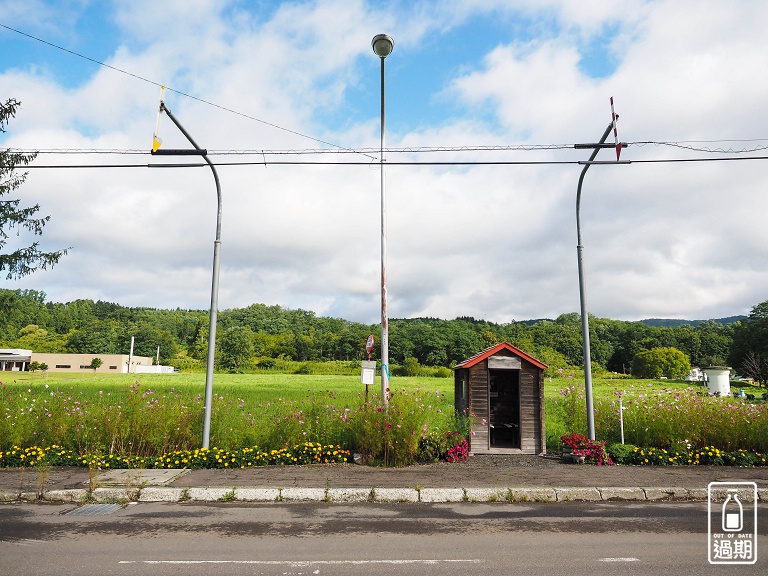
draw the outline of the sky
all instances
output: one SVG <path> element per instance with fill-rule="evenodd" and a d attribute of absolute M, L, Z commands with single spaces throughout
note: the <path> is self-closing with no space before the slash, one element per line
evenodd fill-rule
<path fill-rule="evenodd" d="M 40 290 L 54 303 L 90 299 L 154 308 L 209 309 L 217 206 L 214 178 L 198 157 L 150 157 L 162 84 L 166 106 L 217 166 L 222 192 L 219 310 L 264 303 L 370 324 L 380 321 L 381 287 L 380 59 L 371 50 L 371 38 L 383 32 L 394 38 L 394 51 L 385 59 L 386 149 L 385 175 L 388 317 L 396 318 L 469 316 L 501 323 L 579 312 L 576 213 L 576 186 L 590 152 L 572 144 L 596 142 L 611 124 L 611 97 L 618 115 L 617 139 L 628 144 L 617 163 L 614 149 L 601 150 L 582 181 L 581 228 L 588 311 L 598 317 L 628 320 L 651 318 L 710 319 L 742 314 L 768 298 L 768 198 L 768 118 L 762 111 L 768 99 L 768 53 L 763 39 L 768 3 L 756 1 L 664 0 L 649 1 L 467 0 L 462 2 L 333 0 L 279 2 L 234 0 L 96 1 L 0 0 L 0 102 L 14 97 L 23 104 L 0 138 L 0 148 L 42 151 L 28 169 L 27 181 L 11 196 L 51 217 L 40 240 L 42 250 L 70 249 L 57 266 L 20 279 L 0 280 L 3 288 Z M 159 126 L 164 150 L 191 146 L 166 115 Z M 35 238 L 13 231 L 7 248 L 29 244 Z M 168 163 L 196 166 L 157 168 Z"/>

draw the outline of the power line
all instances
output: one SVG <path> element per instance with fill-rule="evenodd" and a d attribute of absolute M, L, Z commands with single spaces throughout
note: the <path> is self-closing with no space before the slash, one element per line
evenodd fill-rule
<path fill-rule="evenodd" d="M 573 149 L 574 144 L 547 144 L 543 145 L 529 144 L 521 144 L 517 145 L 463 146 L 454 147 L 442 146 L 391 148 L 386 149 L 386 152 L 395 153 L 427 153 L 450 152 L 527 151 Z M 359 154 L 364 155 L 380 153 L 380 148 L 338 148 L 336 149 L 280 149 L 276 150 L 260 149 L 251 149 L 207 150 L 207 156 L 218 155 L 301 155 L 324 154 Z M 134 149 L 60 149 L 12 149 L 16 153 L 59 154 L 104 154 L 127 155 L 142 155 L 149 154 L 148 150 Z"/>
<path fill-rule="evenodd" d="M 87 56 L 11 27 L 4 24 L 0 23 L 1 27 L 36 41 L 78 57 L 87 60 L 96 64 L 147 83 L 160 87 L 164 86 L 169 91 L 219 109 L 263 124 L 286 132 L 294 135 L 309 139 L 328 146 L 341 149 L 346 149 L 343 147 L 278 125 L 235 110 L 206 100 L 189 94 L 131 72 L 124 70 Z"/>
<path fill-rule="evenodd" d="M 421 161 L 386 162 L 390 166 L 515 166 L 538 165 L 584 165 L 589 163 L 581 160 L 542 160 L 538 161 Z M 83 164 L 61 165 L 27 165 L 22 169 L 116 169 L 139 168 L 183 168 L 208 167 L 206 163 L 159 163 L 155 164 Z M 264 160 L 254 161 L 213 162 L 217 166 L 279 166 L 283 165 L 330 166 L 371 166 L 372 162 L 344 161 L 309 161 L 305 160 L 285 161 Z M 710 162 L 761 160 L 768 160 L 768 156 L 740 156 L 739 157 L 715 158 L 642 159 L 619 162 L 607 161 L 591 162 L 595 164 L 606 165 Z"/>
<path fill-rule="evenodd" d="M 634 142 L 633 145 L 640 147 L 649 145 L 673 147 L 683 149 L 700 152 L 730 154 L 751 153 L 768 149 L 768 141 L 764 139 L 756 139 L 752 140 L 723 140 L 701 141 L 659 142 L 652 141 L 638 142 Z M 730 148 L 702 146 L 696 146 L 693 144 L 714 143 L 722 143 L 724 142 L 764 142 L 764 144 L 748 147 L 736 148 L 730 147 Z"/>
<path fill-rule="evenodd" d="M 169 91 L 219 109 L 263 124 L 334 148 L 334 152 L 361 154 L 377 159 L 372 155 L 380 150 L 375 148 L 351 149 L 284 127 L 192 95 L 139 75 L 119 68 L 1 23 L 2 28 L 117 72 L 159 87 L 163 86 Z M 768 149 L 768 140 L 762 139 L 753 140 L 728 140 L 665 142 L 649 141 L 631 142 L 626 144 L 642 147 L 650 145 L 674 147 L 693 151 L 723 154 L 731 154 L 752 153 Z M 549 144 L 543 145 L 493 146 L 431 147 L 388 149 L 387 152 L 396 153 L 477 151 L 557 150 L 574 147 L 567 144 Z M 248 150 L 209 151 L 209 155 L 238 154 L 242 155 L 253 154 L 315 154 L 333 152 L 324 149 L 318 150 L 284 151 Z M 142 154 L 146 152 L 136 150 L 120 151 L 48 150 L 44 151 L 21 151 L 31 153 L 50 154 L 54 153 L 89 154 L 111 153 L 118 154 Z M 698 143 L 719 143 L 721 142 L 767 142 L 758 146 L 741 149 L 699 146 L 693 146 Z"/>
<path fill-rule="evenodd" d="M 734 140 L 692 141 L 671 142 L 667 141 L 650 141 L 628 142 L 624 145 L 639 147 L 652 146 L 664 146 L 708 153 L 741 154 L 753 153 L 768 149 L 768 140 L 761 139 L 744 141 Z M 458 152 L 489 152 L 559 150 L 573 149 L 576 144 L 517 144 L 515 145 L 488 145 L 436 146 L 390 148 L 385 151 L 394 154 L 402 153 L 407 154 Z M 261 156 L 335 154 L 357 154 L 366 155 L 379 153 L 379 148 L 342 148 L 328 149 L 236 149 L 208 150 L 208 156 L 238 155 L 242 156 L 255 155 Z M 70 149 L 61 148 L 57 149 L 10 149 L 13 153 L 48 155 L 148 155 L 149 151 L 141 149 Z M 700 146 L 694 146 L 694 142 L 765 142 L 765 144 L 739 148 L 716 148 Z"/>

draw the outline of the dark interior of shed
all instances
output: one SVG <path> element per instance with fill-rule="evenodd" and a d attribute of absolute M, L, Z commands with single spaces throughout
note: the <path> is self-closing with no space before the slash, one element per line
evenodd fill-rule
<path fill-rule="evenodd" d="M 520 370 L 504 370 L 490 370 L 489 374 L 490 442 L 491 447 L 521 448 L 520 435 Z"/>

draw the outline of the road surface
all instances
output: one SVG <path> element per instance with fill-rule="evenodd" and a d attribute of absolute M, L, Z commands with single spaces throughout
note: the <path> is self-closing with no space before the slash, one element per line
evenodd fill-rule
<path fill-rule="evenodd" d="M 707 558 L 707 503 L 544 503 L 356 504 L 296 503 L 250 504 L 232 502 L 211 504 L 143 503 L 111 508 L 101 505 L 80 509 L 70 504 L 0 504 L 0 573 L 18 576 L 106 574 L 138 576 L 187 575 L 419 575 L 525 575 L 718 574 L 768 574 L 768 506 L 758 506 L 758 563 L 750 566 L 711 566 Z M 95 515 L 72 514 L 89 510 Z"/>

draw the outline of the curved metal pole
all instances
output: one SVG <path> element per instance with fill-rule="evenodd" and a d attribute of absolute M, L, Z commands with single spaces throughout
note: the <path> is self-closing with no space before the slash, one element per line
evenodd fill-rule
<path fill-rule="evenodd" d="M 208 449 L 210 445 L 210 426 L 212 407 L 212 392 L 215 355 L 217 316 L 219 277 L 219 258 L 221 239 L 222 199 L 220 183 L 217 172 L 214 165 L 205 154 L 202 155 L 212 171 L 216 187 L 217 199 L 217 219 L 214 246 L 212 281 L 211 295 L 206 375 L 202 448 Z M 162 101 L 160 106 L 188 140 L 197 150 L 202 150 L 165 105 Z"/>
<path fill-rule="evenodd" d="M 580 175 L 577 188 L 576 207 L 577 239 L 578 272 L 579 278 L 580 301 L 584 364 L 585 388 L 588 435 L 589 440 L 595 440 L 594 413 L 592 387 L 591 358 L 591 351 L 589 335 L 589 325 L 586 295 L 586 289 L 583 265 L 583 249 L 581 232 L 580 211 L 581 194 L 584 177 L 592 162 L 600 150 L 599 146 L 594 149 Z M 598 143 L 603 144 L 615 125 L 611 121 Z"/>

